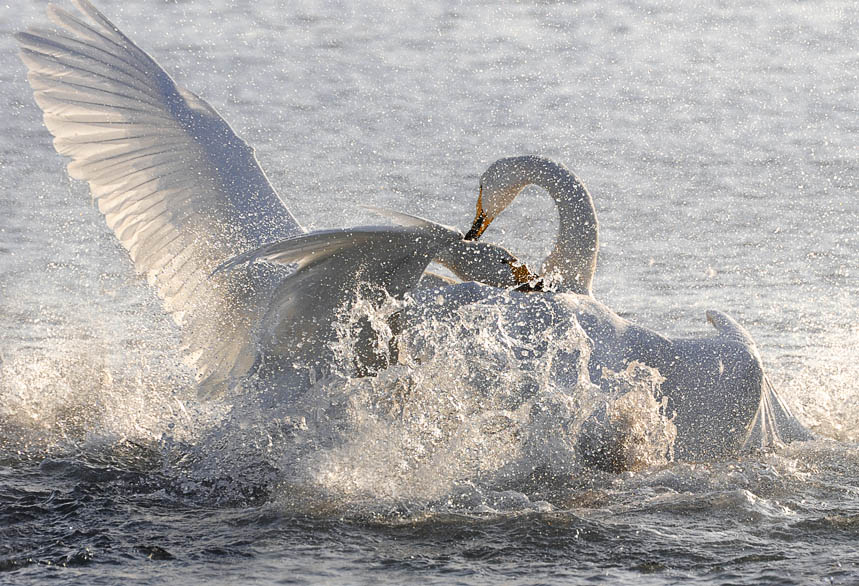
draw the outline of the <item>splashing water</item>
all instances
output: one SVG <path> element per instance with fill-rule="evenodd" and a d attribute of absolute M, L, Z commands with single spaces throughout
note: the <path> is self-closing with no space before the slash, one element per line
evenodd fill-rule
<path fill-rule="evenodd" d="M 162 369 L 164 364 L 149 365 L 143 360 L 130 360 L 118 366 L 112 361 L 106 348 L 98 349 L 93 341 L 87 341 L 85 350 L 71 343 L 66 347 L 21 349 L 0 363 L 0 390 L 4 399 L 0 407 L 0 443 L 5 452 L 14 446 L 19 452 L 39 454 L 46 451 L 84 449 L 120 444 L 127 441 L 151 443 L 168 432 L 178 438 L 192 438 L 204 418 L 203 413 L 217 411 L 217 405 L 204 406 L 190 399 L 192 391 L 189 373 Z"/>
<path fill-rule="evenodd" d="M 469 284 L 456 289 L 430 292 L 403 302 L 390 300 L 379 309 L 362 302 L 353 306 L 333 347 L 340 369 L 313 384 L 295 403 L 259 412 L 234 410 L 234 420 L 263 437 L 269 465 L 275 467 L 288 492 L 315 490 L 326 499 L 365 505 L 371 508 L 440 506 L 469 487 L 469 506 L 483 505 L 495 489 L 521 486 L 537 469 L 546 478 L 572 478 L 584 464 L 577 444 L 583 424 L 599 409 L 609 410 L 614 437 L 622 445 L 623 465 L 633 467 L 666 462 L 673 442 L 673 427 L 658 396 L 659 373 L 639 366 L 619 375 L 609 395 L 589 382 L 587 365 L 590 355 L 590 342 L 568 310 L 541 296 L 513 295 Z M 396 340 L 397 362 L 371 377 L 348 376 L 356 357 L 356 347 L 366 345 L 366 328 L 359 334 L 354 324 L 372 324 L 378 351 L 392 347 L 390 319 L 394 314 L 404 326 Z M 244 433 L 236 433 L 236 440 L 246 450 L 248 443 Z"/>
<path fill-rule="evenodd" d="M 599 417 L 590 419 L 581 436 L 580 447 L 586 460 L 592 464 L 611 471 L 640 470 L 663 464 L 673 459 L 673 449 L 677 431 L 672 418 L 667 418 L 667 396 L 660 396 L 659 387 L 664 380 L 657 370 L 637 362 L 631 362 L 624 372 L 618 373 L 605 369 L 603 375 L 609 395 Z"/>
<path fill-rule="evenodd" d="M 189 372 L 166 360 L 153 365 L 133 352 L 95 352 L 90 341 L 83 352 L 74 344 L 53 351 L 21 349 L 0 363 L 2 442 L 5 453 L 67 453 L 79 450 L 111 450 L 127 444 L 145 446 L 160 463 L 160 471 L 179 494 L 229 503 L 275 497 L 301 507 L 332 503 L 360 510 L 422 509 L 452 506 L 534 508 L 525 493 L 528 479 L 538 472 L 545 479 L 572 480 L 588 462 L 579 440 L 589 418 L 607 412 L 612 441 L 619 445 L 614 464 L 628 470 L 665 462 L 670 456 L 673 428 L 658 397 L 659 374 L 639 365 L 615 376 L 608 393 L 588 380 L 589 341 L 568 309 L 544 296 L 519 295 L 470 284 L 377 304 L 361 299 L 344 314 L 331 349 L 336 358 L 333 369 L 290 402 L 272 402 L 265 389 L 250 389 L 230 405 L 197 402 Z M 396 361 L 372 376 L 356 377 L 351 373 L 368 344 L 376 355 L 396 356 Z"/>
<path fill-rule="evenodd" d="M 848 327 L 834 328 L 818 336 L 816 343 L 818 347 L 814 355 L 804 360 L 802 365 L 787 380 L 784 376 L 779 384 L 786 389 L 789 395 L 798 398 L 795 402 L 797 414 L 813 430 L 818 434 L 845 442 L 859 443 L 859 426 L 855 425 L 859 417 L 859 387 L 856 383 L 859 378 L 859 363 L 855 358 L 859 353 L 859 329 L 851 322 Z"/>

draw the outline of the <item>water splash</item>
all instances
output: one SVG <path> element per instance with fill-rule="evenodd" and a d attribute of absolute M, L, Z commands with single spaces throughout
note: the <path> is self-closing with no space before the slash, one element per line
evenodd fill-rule
<path fill-rule="evenodd" d="M 583 456 L 590 464 L 611 471 L 641 470 L 651 467 L 665 464 L 674 458 L 673 448 L 677 433 L 672 417 L 667 416 L 668 399 L 660 393 L 659 387 L 664 380 L 657 370 L 637 362 L 631 362 L 623 373 L 604 370 L 603 376 L 608 393 L 605 405 L 597 417 L 590 418 L 581 436 L 580 446 Z"/>
<path fill-rule="evenodd" d="M 161 456 L 160 470 L 170 491 L 183 498 L 230 503 L 273 499 L 303 510 L 334 506 L 363 510 L 423 510 L 450 507 L 472 510 L 541 510 L 548 506 L 529 488 L 536 474 L 547 482 L 569 482 L 582 475 L 590 463 L 580 441 L 590 422 L 606 414 L 612 442 L 619 444 L 612 461 L 617 468 L 636 469 L 668 461 L 674 435 L 658 393 L 659 373 L 638 365 L 611 377 L 610 389 L 593 386 L 587 375 L 591 344 L 568 308 L 546 296 L 526 296 L 470 285 L 379 304 L 358 302 L 344 314 L 337 340 L 330 346 L 336 363 L 291 401 L 273 401 L 265 389 L 251 389 L 231 405 L 196 402 L 190 376 L 178 366 L 146 363 L 144 358 L 102 359 L 107 353 L 72 343 L 51 352 L 21 351 L 1 363 L 3 450 L 56 447 L 90 450 L 131 441 L 150 446 Z M 392 361 L 373 376 L 354 377 L 354 367 L 367 349 Z"/>
<path fill-rule="evenodd" d="M 567 309 L 542 296 L 519 296 L 491 290 L 468 287 L 458 291 L 448 290 L 403 304 L 387 304 L 385 311 L 398 311 L 406 325 L 397 341 L 398 362 L 373 377 L 361 378 L 342 376 L 318 384 L 301 399 L 310 427 L 327 434 L 326 439 L 313 438 L 317 449 L 302 472 L 306 483 L 340 499 L 389 504 L 444 503 L 465 498 L 469 505 L 498 501 L 499 490 L 522 489 L 537 469 L 544 478 L 572 478 L 585 466 L 578 444 L 582 425 L 609 402 L 617 436 L 627 434 L 625 463 L 643 465 L 669 458 L 673 426 L 664 413 L 664 402 L 657 401 L 658 373 L 642 367 L 617 376 L 624 381 L 607 395 L 587 379 L 590 342 Z M 348 358 L 349 336 L 339 340 L 339 353 Z M 355 318 L 368 308 L 356 306 Z M 383 327 L 375 331 L 388 335 Z"/>
<path fill-rule="evenodd" d="M 779 377 L 778 387 L 785 389 L 787 395 L 793 398 L 792 404 L 798 417 L 819 435 L 845 442 L 859 443 L 859 383 L 859 363 L 855 358 L 859 353 L 859 326 L 851 322 L 846 327 L 830 329 L 809 342 L 809 346 L 816 345 L 816 349 L 808 354 L 790 378 Z"/>
<path fill-rule="evenodd" d="M 189 437 L 198 423 L 204 407 L 188 399 L 193 388 L 188 373 L 164 369 L 164 363 L 148 364 L 144 357 L 132 357 L 118 365 L 106 348 L 89 339 L 85 344 L 68 340 L 63 344 L 48 348 L 21 348 L 5 358 L 0 365 L 0 445 L 4 451 L 14 449 L 19 453 L 98 448 L 128 441 L 147 443 L 155 441 L 167 432 L 179 437 Z"/>

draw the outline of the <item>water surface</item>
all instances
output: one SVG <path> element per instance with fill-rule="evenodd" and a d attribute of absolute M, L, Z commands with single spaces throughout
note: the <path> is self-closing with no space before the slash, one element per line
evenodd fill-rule
<path fill-rule="evenodd" d="M 178 350 L 179 334 L 96 211 L 84 185 L 69 180 L 43 126 L 10 32 L 46 23 L 43 1 L 0 7 L 0 216 L 0 583 L 224 582 L 567 582 L 849 584 L 859 580 L 859 387 L 859 263 L 859 74 L 859 8 L 851 2 L 632 3 L 392 3 L 103 1 L 98 6 L 186 87 L 209 100 L 250 144 L 295 216 L 309 229 L 377 222 L 360 204 L 385 205 L 465 229 L 473 217 L 478 175 L 499 156 L 537 152 L 565 163 L 586 182 L 595 199 L 601 225 L 601 249 L 594 294 L 622 315 L 671 335 L 705 335 L 705 309 L 720 309 L 736 317 L 756 338 L 769 373 L 796 413 L 820 439 L 727 461 L 688 463 L 655 459 L 622 475 L 587 470 L 558 444 L 564 421 L 522 419 L 522 405 L 545 405 L 551 415 L 569 415 L 539 360 L 499 354 L 492 330 L 459 347 L 437 330 L 422 333 L 435 351 L 411 370 L 403 366 L 374 383 L 354 380 L 320 389 L 304 420 L 247 407 L 240 417 L 218 403 L 199 403 Z M 549 198 L 531 189 L 486 234 L 535 264 L 550 250 L 557 220 Z M 467 378 L 476 352 L 486 370 L 480 396 Z"/>

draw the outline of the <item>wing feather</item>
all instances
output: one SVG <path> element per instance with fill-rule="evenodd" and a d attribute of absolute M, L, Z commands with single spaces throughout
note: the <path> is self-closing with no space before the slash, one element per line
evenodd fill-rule
<path fill-rule="evenodd" d="M 57 63 L 86 70 L 118 83 L 124 84 L 129 88 L 151 98 L 153 104 L 157 104 L 160 94 L 158 90 L 141 81 L 138 76 L 139 70 L 129 67 L 128 63 L 110 53 L 77 38 L 71 37 L 52 31 L 36 28 L 26 32 L 18 33 L 18 38 L 24 50 L 31 49 L 30 54 L 53 58 Z"/>
<path fill-rule="evenodd" d="M 460 233 L 431 225 L 418 227 L 362 227 L 314 232 L 271 244 L 240 255 L 220 265 L 216 271 L 216 276 L 224 272 L 244 272 L 229 270 L 247 264 L 250 271 L 258 261 L 296 265 L 296 270 L 284 279 L 273 293 L 266 318 L 260 324 L 260 346 L 262 371 L 257 372 L 263 380 L 268 375 L 266 367 L 276 376 L 293 367 L 324 368 L 331 353 L 330 342 L 337 333 L 332 326 L 340 311 L 358 294 L 359 284 L 368 283 L 375 286 L 363 292 L 383 300 L 382 291 L 397 298 L 414 287 L 422 273 L 439 249 L 450 245 L 461 237 Z M 365 357 L 372 362 L 374 353 L 357 350 L 356 358 L 360 362 Z"/>
<path fill-rule="evenodd" d="M 274 191 L 250 149 L 208 103 L 175 84 L 169 75 L 86 0 L 75 0 L 80 16 L 52 6 L 47 10 L 51 20 L 62 28 L 59 32 L 34 29 L 16 35 L 34 94 L 59 153 L 72 158 L 67 170 L 73 178 L 87 181 L 100 211 L 140 271 L 156 289 L 174 318 L 183 328 L 184 344 L 200 378 L 211 384 L 222 384 L 243 373 L 253 362 L 253 330 L 266 304 L 260 302 L 276 288 L 282 272 L 258 271 L 210 274 L 224 259 L 269 242 L 301 234 L 303 230 Z"/>

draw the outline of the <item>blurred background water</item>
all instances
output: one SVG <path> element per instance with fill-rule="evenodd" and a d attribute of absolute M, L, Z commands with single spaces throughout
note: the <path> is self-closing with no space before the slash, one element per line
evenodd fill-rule
<path fill-rule="evenodd" d="M 291 441 L 307 422 L 236 423 L 219 404 L 198 404 L 178 350 L 178 333 L 89 200 L 86 186 L 69 180 L 44 128 L 11 32 L 46 24 L 45 1 L 0 6 L 0 387 L 0 581 L 81 583 L 282 581 L 287 582 L 578 582 L 851 583 L 859 580 L 859 402 L 859 260 L 859 39 L 859 5 L 853 2 L 453 2 L 183 2 L 102 0 L 98 7 L 185 86 L 209 101 L 250 144 L 293 213 L 310 229 L 377 222 L 360 204 L 385 205 L 466 229 L 473 216 L 479 175 L 495 158 L 536 152 L 567 164 L 588 184 L 602 225 L 595 296 L 624 316 L 671 335 L 707 334 L 704 310 L 718 308 L 736 317 L 755 337 L 771 376 L 795 412 L 821 439 L 735 460 L 702 464 L 670 462 L 616 475 L 573 469 L 504 486 L 485 482 L 479 465 L 457 467 L 464 454 L 451 448 L 435 463 L 409 459 L 408 446 L 435 446 L 420 427 L 403 425 L 390 437 L 380 428 L 357 425 L 363 434 L 297 452 Z M 552 245 L 557 219 L 551 200 L 532 187 L 486 234 L 536 266 Z M 462 473 L 429 496 L 420 491 L 414 469 L 430 478 L 452 466 Z M 356 458 L 374 444 L 406 446 L 393 462 Z M 503 458 L 503 437 L 484 454 Z M 415 407 L 430 409 L 433 398 L 418 393 Z M 465 424 L 489 425 L 469 411 Z"/>

